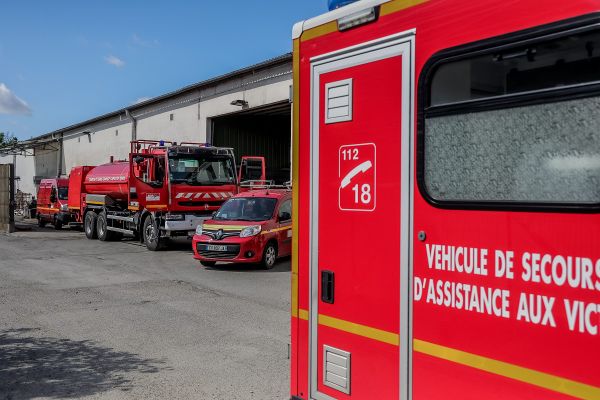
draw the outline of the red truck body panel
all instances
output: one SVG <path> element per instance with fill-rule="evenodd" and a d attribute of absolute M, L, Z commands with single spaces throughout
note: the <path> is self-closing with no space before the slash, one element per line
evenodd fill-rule
<path fill-rule="evenodd" d="M 116 200 L 120 201 L 127 202 L 129 190 L 129 162 L 120 161 L 97 166 L 91 169 L 85 176 L 83 183 L 83 191 L 86 193 L 107 195 Z"/>
<path fill-rule="evenodd" d="M 559 32 L 564 20 L 595 15 L 600 9 L 599 1 L 511 1 L 397 0 L 381 4 L 377 20 L 340 33 L 335 19 L 304 31 L 294 42 L 294 235 L 292 263 L 291 396 L 303 399 L 549 399 L 600 399 L 600 375 L 597 361 L 600 357 L 600 215 L 595 211 L 525 209 L 441 207 L 430 201 L 417 184 L 419 124 L 422 119 L 422 72 L 434 55 L 449 49 L 526 30 L 532 36 L 539 27 L 551 24 Z M 352 80 L 352 118 L 346 122 L 330 123 L 325 93 L 347 80 Z M 552 268 L 568 263 L 579 266 L 570 274 L 587 274 L 586 283 L 558 285 L 550 276 Z M 324 272 L 335 273 L 335 299 L 331 303 L 324 301 Z M 467 287 L 484 297 L 489 293 L 489 312 L 483 311 L 480 300 L 458 300 L 457 291 L 463 296 Z M 447 269 L 450 261 L 471 264 L 470 272 Z M 509 258 L 514 266 L 513 277 L 498 272 Z M 372 166 L 352 176 L 352 169 L 368 161 Z M 395 43 L 374 48 L 385 38 L 398 36 Z M 347 172 L 355 179 L 346 187 L 341 179 Z M 332 374 L 328 385 L 324 369 L 331 367 Z M 357 202 L 357 208 L 350 210 L 343 204 Z M 367 149 L 370 143 L 376 145 L 376 153 Z M 338 390 L 348 382 L 348 391 Z"/>

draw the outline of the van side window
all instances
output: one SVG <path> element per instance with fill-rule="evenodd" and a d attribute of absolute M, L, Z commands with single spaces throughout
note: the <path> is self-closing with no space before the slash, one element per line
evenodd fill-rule
<path fill-rule="evenodd" d="M 563 207 L 589 205 L 600 203 L 600 84 L 600 31 L 579 29 L 576 33 L 565 32 L 561 37 L 541 38 L 524 43 L 487 49 L 439 60 L 424 72 L 425 84 L 421 108 L 423 119 L 420 124 L 418 177 L 421 190 L 432 202 L 439 204 L 489 204 L 499 206 L 537 205 Z"/>
<path fill-rule="evenodd" d="M 281 205 L 279 209 L 278 216 L 279 222 L 283 222 L 291 220 L 291 207 L 292 203 L 291 200 L 285 200 Z"/>

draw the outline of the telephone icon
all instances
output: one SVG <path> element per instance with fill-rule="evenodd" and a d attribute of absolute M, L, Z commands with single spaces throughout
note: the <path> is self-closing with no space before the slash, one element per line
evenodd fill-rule
<path fill-rule="evenodd" d="M 373 167 L 372 161 L 368 160 L 363 162 L 348 172 L 341 182 L 341 187 L 342 189 L 348 186 L 351 182 L 354 177 L 360 173 L 364 173 Z"/>

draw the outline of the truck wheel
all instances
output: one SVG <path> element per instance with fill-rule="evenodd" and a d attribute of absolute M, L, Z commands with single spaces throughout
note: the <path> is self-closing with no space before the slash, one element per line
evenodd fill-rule
<path fill-rule="evenodd" d="M 200 261 L 201 265 L 205 266 L 206 267 L 212 267 L 216 265 L 216 262 L 214 261 Z"/>
<path fill-rule="evenodd" d="M 277 250 L 276 245 L 272 242 L 268 242 L 264 250 L 261 264 L 264 269 L 272 269 L 275 265 L 277 258 Z"/>
<path fill-rule="evenodd" d="M 146 246 L 149 250 L 154 251 L 160 250 L 162 246 L 162 242 L 160 236 L 160 232 L 152 217 L 148 216 L 144 221 L 143 228 L 142 232 Z"/>
<path fill-rule="evenodd" d="M 96 223 L 97 217 L 96 213 L 93 211 L 89 211 L 85 214 L 84 219 L 84 230 L 85 234 L 88 239 L 96 239 L 97 237 Z"/>
<path fill-rule="evenodd" d="M 113 232 L 107 229 L 108 224 L 107 221 L 106 214 L 103 210 L 97 217 L 96 226 L 96 230 L 98 239 L 102 241 L 108 241 L 113 240 Z"/>
<path fill-rule="evenodd" d="M 55 230 L 61 230 L 63 225 L 61 221 L 57 218 L 55 216 L 54 221 L 54 226 Z"/>
<path fill-rule="evenodd" d="M 43 220 L 41 216 L 38 216 L 38 227 L 43 228 L 46 224 L 47 223 Z"/>

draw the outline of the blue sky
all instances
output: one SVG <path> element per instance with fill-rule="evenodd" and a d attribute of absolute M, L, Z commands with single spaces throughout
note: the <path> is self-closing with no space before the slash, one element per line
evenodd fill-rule
<path fill-rule="evenodd" d="M 144 1 L 140 0 L 68 1 L 23 1 L 4 2 L 2 9 L 3 18 L 0 27 L 0 131 L 8 131 L 23 140 L 124 107 L 141 99 L 148 98 L 291 51 L 291 30 L 294 22 L 327 12 L 327 0 L 252 0 Z"/>

